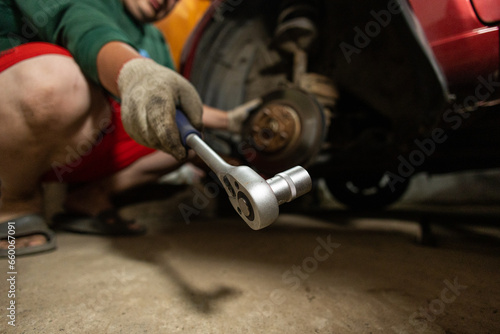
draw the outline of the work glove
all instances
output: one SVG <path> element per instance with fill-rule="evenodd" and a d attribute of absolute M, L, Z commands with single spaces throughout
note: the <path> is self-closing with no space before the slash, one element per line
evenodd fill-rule
<path fill-rule="evenodd" d="M 244 122 L 248 117 L 251 111 L 258 107 L 263 102 L 261 98 L 256 98 L 245 103 L 229 111 L 228 112 L 228 131 L 235 133 L 241 133 L 242 129 L 242 126 Z"/>
<path fill-rule="evenodd" d="M 200 130 L 202 129 L 202 116 L 203 108 L 201 99 L 193 86 L 184 78 L 176 72 L 158 64 L 149 59 L 139 58 L 127 62 L 120 71 L 118 78 L 118 86 L 121 96 L 121 116 L 125 131 L 138 143 L 148 147 L 164 151 L 174 156 L 179 161 L 186 159 L 186 149 L 182 146 L 175 118 L 177 108 L 184 112 L 194 127 Z"/>

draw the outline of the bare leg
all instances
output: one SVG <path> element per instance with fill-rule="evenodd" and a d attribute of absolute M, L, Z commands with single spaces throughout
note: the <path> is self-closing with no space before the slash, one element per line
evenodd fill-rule
<path fill-rule="evenodd" d="M 40 176 L 50 168 L 52 162 L 66 163 L 66 146 L 76 148 L 79 144 L 91 137 L 97 127 L 104 124 L 103 120 L 110 117 L 109 105 L 99 89 L 90 86 L 72 58 L 58 55 L 44 55 L 23 61 L 0 73 L 0 83 L 2 87 L 0 91 L 0 120 L 0 170 L 1 190 L 0 222 L 30 213 L 40 213 L 42 198 L 39 181 Z M 17 247 L 43 242 L 40 236 L 23 238 L 16 243 Z"/>

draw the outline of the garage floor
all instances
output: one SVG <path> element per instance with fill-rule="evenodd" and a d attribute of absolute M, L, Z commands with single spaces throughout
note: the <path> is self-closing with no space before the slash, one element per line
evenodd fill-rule
<path fill-rule="evenodd" d="M 178 208 L 179 203 L 191 204 L 194 196 L 191 188 L 168 200 L 145 203 L 126 208 L 123 214 L 140 220 L 149 227 L 148 235 L 137 238 L 108 238 L 58 233 L 58 251 L 47 254 L 17 259 L 16 328 L 8 327 L 6 317 L 2 316 L 0 332 L 33 333 L 332 333 L 500 333 L 500 229 L 495 224 L 500 216 L 500 202 L 469 206 L 447 202 L 445 206 L 428 205 L 421 197 L 416 201 L 409 198 L 388 212 L 362 214 L 345 211 L 333 203 L 314 207 L 309 197 L 285 209 L 278 222 L 263 231 L 253 231 L 232 214 L 218 219 L 212 202 L 187 224 Z M 423 233 L 417 222 L 429 223 L 434 239 Z M 7 285 L 2 283 L 0 293 L 3 311 L 6 305 Z"/>

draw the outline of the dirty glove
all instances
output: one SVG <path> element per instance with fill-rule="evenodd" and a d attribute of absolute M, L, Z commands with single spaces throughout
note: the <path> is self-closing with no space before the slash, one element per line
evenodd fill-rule
<path fill-rule="evenodd" d="M 137 142 L 145 146 L 164 151 L 171 154 L 178 160 L 186 159 L 186 149 L 182 146 L 178 129 L 175 120 L 176 108 L 182 110 L 195 128 L 202 129 L 202 102 L 194 87 L 185 79 L 177 73 L 148 59 L 138 58 L 127 62 L 120 71 L 118 78 L 118 87 L 122 98 L 121 117 L 126 132 Z"/>
<path fill-rule="evenodd" d="M 250 112 L 257 107 L 263 102 L 261 98 L 257 98 L 249 101 L 229 111 L 228 112 L 228 131 L 235 133 L 240 133 L 242 129 L 243 122 L 248 118 Z"/>

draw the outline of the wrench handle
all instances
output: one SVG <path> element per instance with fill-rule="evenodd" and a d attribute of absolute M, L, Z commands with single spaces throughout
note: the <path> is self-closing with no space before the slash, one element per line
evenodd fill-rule
<path fill-rule="evenodd" d="M 188 148 L 187 139 L 189 135 L 194 134 L 201 138 L 201 133 L 197 130 L 195 129 L 182 111 L 178 110 L 176 112 L 176 122 L 178 129 L 179 130 L 182 143 L 186 148 L 187 146 Z"/>
<path fill-rule="evenodd" d="M 193 149 L 202 160 L 218 175 L 223 172 L 226 173 L 231 166 L 228 164 L 214 151 L 203 141 L 201 133 L 195 129 L 182 111 L 178 110 L 176 112 L 176 122 L 180 135 L 182 143 L 184 147 Z"/>

